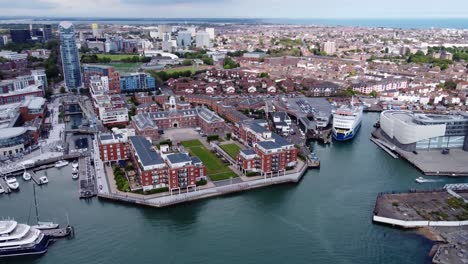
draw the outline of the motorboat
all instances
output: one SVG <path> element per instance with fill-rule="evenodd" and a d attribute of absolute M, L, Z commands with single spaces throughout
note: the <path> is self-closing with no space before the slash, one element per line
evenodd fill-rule
<path fill-rule="evenodd" d="M 17 190 L 19 188 L 19 184 L 16 179 L 17 178 L 6 178 L 6 182 L 9 188 L 13 190 Z"/>
<path fill-rule="evenodd" d="M 78 172 L 78 168 L 73 167 L 72 170 L 73 173 L 77 173 Z"/>
<path fill-rule="evenodd" d="M 76 172 L 72 172 L 72 179 L 78 179 L 79 177 L 79 175 L 77 171 Z"/>
<path fill-rule="evenodd" d="M 31 180 L 31 174 L 29 172 L 25 171 L 23 174 L 23 180 L 27 181 Z"/>
<path fill-rule="evenodd" d="M 0 223 L 0 257 L 8 257 L 41 254 L 46 253 L 51 240 L 49 236 L 45 235 L 42 231 L 28 225 L 20 224 L 13 220 L 2 220 Z"/>
<path fill-rule="evenodd" d="M 45 176 L 41 176 L 39 179 L 40 183 L 43 184 L 47 184 L 49 181 L 47 177 Z"/>
<path fill-rule="evenodd" d="M 72 168 L 77 170 L 79 165 L 80 164 L 76 161 L 72 163 Z"/>
<path fill-rule="evenodd" d="M 55 163 L 55 165 L 56 168 L 59 168 L 67 166 L 69 163 L 69 162 L 65 160 L 61 160 Z"/>
<path fill-rule="evenodd" d="M 438 180 L 428 179 L 421 177 L 419 177 L 415 179 L 416 182 L 421 183 L 435 182 L 439 182 L 442 180 Z"/>

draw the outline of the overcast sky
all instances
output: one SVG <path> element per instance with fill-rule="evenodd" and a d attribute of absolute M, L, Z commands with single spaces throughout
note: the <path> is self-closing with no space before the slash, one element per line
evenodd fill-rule
<path fill-rule="evenodd" d="M 70 17 L 124 17 L 159 18 L 178 18 L 182 17 L 191 18 L 468 18 L 468 0 L 359 0 L 0 0 L 0 16 L 41 16 Z"/>

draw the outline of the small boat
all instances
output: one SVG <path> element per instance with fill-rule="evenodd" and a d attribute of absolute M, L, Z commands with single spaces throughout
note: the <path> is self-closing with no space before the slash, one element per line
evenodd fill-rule
<path fill-rule="evenodd" d="M 74 169 L 78 169 L 79 164 L 78 163 L 77 161 L 76 161 L 72 163 L 72 168 Z"/>
<path fill-rule="evenodd" d="M 6 178 L 6 182 L 9 188 L 13 190 L 17 190 L 19 188 L 19 184 L 16 179 L 17 178 Z"/>
<path fill-rule="evenodd" d="M 416 182 L 421 183 L 435 182 L 439 182 L 442 180 L 436 180 L 426 179 L 422 177 L 419 177 L 415 179 Z"/>
<path fill-rule="evenodd" d="M 68 165 L 69 163 L 69 162 L 65 160 L 61 160 L 57 162 L 56 161 L 55 166 L 56 168 L 60 168 Z"/>
<path fill-rule="evenodd" d="M 78 172 L 72 172 L 72 179 L 78 179 L 79 177 L 79 176 Z"/>
<path fill-rule="evenodd" d="M 41 176 L 39 179 L 40 183 L 43 184 L 47 184 L 49 181 L 47 177 L 45 176 Z"/>
<path fill-rule="evenodd" d="M 59 228 L 59 224 L 58 224 L 51 222 L 37 222 L 37 224 L 32 226 L 34 228 L 40 230 L 48 230 L 55 229 Z"/>
<path fill-rule="evenodd" d="M 72 172 L 75 173 L 79 172 L 78 171 L 78 168 L 72 168 Z"/>
<path fill-rule="evenodd" d="M 23 174 L 23 180 L 27 181 L 31 180 L 31 174 L 29 172 L 25 171 Z"/>

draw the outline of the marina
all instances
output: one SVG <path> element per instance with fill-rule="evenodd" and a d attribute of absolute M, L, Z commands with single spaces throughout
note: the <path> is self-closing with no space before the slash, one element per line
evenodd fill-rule
<path fill-rule="evenodd" d="M 378 118 L 377 114 L 365 114 L 360 132 L 349 144 L 313 145 L 313 152 L 320 158 L 321 170 L 307 170 L 299 184 L 282 184 L 240 192 L 246 185 L 218 187 L 230 194 L 164 208 L 148 207 L 134 207 L 136 200 L 129 195 L 118 196 L 123 202 L 110 202 L 106 199 L 77 199 L 79 184 L 71 179 L 73 167 L 67 166 L 60 169 L 53 167 L 43 170 L 41 174 L 46 175 L 50 181 L 48 185 L 36 190 L 42 218 L 58 223 L 68 223 L 64 216 L 68 214 L 77 233 L 75 240 L 62 239 L 54 243 L 47 254 L 37 259 L 40 264 L 53 264 L 65 261 L 71 264 L 87 262 L 112 263 L 130 262 L 153 263 L 155 259 L 143 253 L 158 247 L 160 258 L 171 259 L 170 248 L 178 245 L 173 236 L 184 238 L 188 244 L 180 256 L 187 263 L 209 262 L 215 258 L 223 259 L 223 263 L 237 263 L 239 254 L 236 249 L 242 250 L 242 254 L 250 256 L 246 263 L 272 262 L 317 263 L 340 263 L 346 260 L 355 263 L 412 263 L 430 262 L 432 258 L 427 255 L 432 246 L 432 242 L 412 232 L 406 232 L 383 225 L 373 225 L 369 216 L 375 203 L 375 197 L 383 190 L 397 190 L 442 188 L 446 184 L 468 182 L 464 179 L 442 178 L 441 182 L 430 182 L 423 185 L 414 181 L 422 174 L 402 159 L 394 159 L 369 140 L 373 125 Z M 21 209 L 29 207 L 33 198 L 32 193 L 23 188 L 20 192 L 10 195 L 0 195 L 0 207 L 21 222 L 28 222 L 29 213 Z M 286 252 L 282 250 L 284 243 L 296 243 L 303 246 L 313 243 L 315 247 L 292 247 Z M 27 264 L 30 260 L 10 259 L 7 264 Z M 207 254 L 200 253 L 200 247 L 195 245 L 203 238 Z M 134 245 L 134 253 L 128 254 L 128 244 Z M 25 187 L 32 183 L 19 181 Z M 393 241 L 403 241 L 397 247 Z M 266 255 L 257 255 L 261 249 Z M 369 254 L 358 254 L 358 252 L 372 252 Z M 362 153 L 366 153 L 366 159 L 362 159 Z M 366 183 L 365 192 L 361 183 Z M 218 237 L 222 231 L 224 239 Z M 149 197 L 142 202 L 150 202 Z M 109 255 L 110 250 L 116 253 Z"/>

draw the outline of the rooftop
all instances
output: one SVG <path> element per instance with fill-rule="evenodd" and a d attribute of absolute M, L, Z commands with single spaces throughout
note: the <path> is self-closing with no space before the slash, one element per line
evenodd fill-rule
<path fill-rule="evenodd" d="M 131 136 L 129 138 L 134 148 L 136 153 L 140 160 L 143 166 L 148 166 L 164 164 L 164 161 L 159 154 L 159 153 L 154 150 L 153 147 L 149 141 L 145 138 L 141 136 Z"/>
<path fill-rule="evenodd" d="M 192 161 L 190 157 L 186 154 L 180 153 L 177 153 L 173 154 L 167 155 L 167 158 L 171 164 L 179 163 L 183 163 L 190 162 Z"/>

